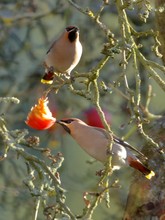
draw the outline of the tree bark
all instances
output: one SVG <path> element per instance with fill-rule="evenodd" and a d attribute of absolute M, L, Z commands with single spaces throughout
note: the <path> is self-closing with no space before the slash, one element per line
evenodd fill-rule
<path fill-rule="evenodd" d="M 165 117 L 162 118 L 152 123 L 151 122 L 151 126 L 149 130 L 149 134 L 162 148 L 162 154 L 158 152 L 159 151 L 150 146 L 146 142 L 143 149 L 143 153 L 148 156 L 149 160 L 149 164 L 152 169 L 155 173 L 155 177 L 150 180 L 148 180 L 143 177 L 136 178 L 133 182 L 130 187 L 129 195 L 127 201 L 124 217 L 123 219 L 126 220 L 165 220 L 165 161 L 164 157 L 165 139 Z"/>
<path fill-rule="evenodd" d="M 156 14 L 156 28 L 159 32 L 159 36 L 158 38 L 161 44 L 160 47 L 160 51 L 163 56 L 162 59 L 165 66 L 165 28 L 164 24 L 165 20 L 165 0 L 155 0 Z"/>

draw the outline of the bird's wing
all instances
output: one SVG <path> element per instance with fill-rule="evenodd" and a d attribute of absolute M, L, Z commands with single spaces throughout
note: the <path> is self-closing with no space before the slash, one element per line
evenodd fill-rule
<path fill-rule="evenodd" d="M 135 148 L 126 142 L 122 140 L 115 136 L 113 136 L 113 138 L 114 142 L 119 144 L 131 150 L 136 152 L 137 153 L 141 156 L 145 158 L 146 159 L 147 159 L 145 155 Z"/>
<path fill-rule="evenodd" d="M 54 46 L 56 42 L 55 40 L 51 45 L 47 52 L 45 53 L 48 54 Z"/>
<path fill-rule="evenodd" d="M 113 139 L 114 143 L 120 144 L 121 145 L 137 153 L 144 158 L 147 159 L 145 155 L 135 148 L 126 142 L 113 135 Z M 96 127 L 93 128 L 99 131 L 108 139 L 109 138 L 108 133 L 105 129 Z"/>
<path fill-rule="evenodd" d="M 147 159 L 147 157 L 142 153 L 138 150 L 126 142 L 117 137 L 113 135 L 113 139 L 114 143 L 119 144 L 137 153 L 144 158 Z M 105 129 L 96 127 L 93 128 L 99 131 L 107 138 L 109 138 L 108 133 Z"/>
<path fill-rule="evenodd" d="M 108 133 L 105 129 L 97 127 L 93 127 L 94 129 L 100 132 L 108 139 L 109 137 Z M 91 125 L 90 127 L 92 127 Z"/>

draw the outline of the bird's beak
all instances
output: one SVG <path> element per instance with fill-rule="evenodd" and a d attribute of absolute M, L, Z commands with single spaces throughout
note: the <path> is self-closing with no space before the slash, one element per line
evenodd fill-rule
<path fill-rule="evenodd" d="M 60 124 L 65 130 L 66 131 L 70 134 L 71 132 L 66 123 L 61 120 L 56 120 L 56 123 Z"/>
<path fill-rule="evenodd" d="M 56 124 L 57 123 L 63 126 L 66 126 L 66 123 L 62 120 L 56 120 Z"/>
<path fill-rule="evenodd" d="M 61 120 L 56 120 L 56 123 L 61 124 Z"/>

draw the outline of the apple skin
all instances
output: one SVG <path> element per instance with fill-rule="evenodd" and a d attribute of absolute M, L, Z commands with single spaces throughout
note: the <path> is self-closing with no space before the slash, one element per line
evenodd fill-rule
<path fill-rule="evenodd" d="M 83 112 L 83 116 L 86 123 L 91 126 L 97 127 L 104 128 L 104 126 L 98 113 L 95 107 L 91 107 L 87 109 Z M 103 112 L 105 116 L 105 120 L 106 119 L 108 124 L 111 124 L 111 115 L 107 110 L 103 109 Z"/>

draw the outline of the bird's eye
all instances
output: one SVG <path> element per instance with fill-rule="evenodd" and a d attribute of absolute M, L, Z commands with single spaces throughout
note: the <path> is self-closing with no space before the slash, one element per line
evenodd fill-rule
<path fill-rule="evenodd" d="M 60 120 L 66 123 L 67 124 L 69 124 L 75 120 L 72 119 L 69 119 L 65 120 Z"/>

